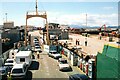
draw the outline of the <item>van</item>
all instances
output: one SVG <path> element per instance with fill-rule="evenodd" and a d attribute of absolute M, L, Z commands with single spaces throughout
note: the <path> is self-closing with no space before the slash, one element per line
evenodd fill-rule
<path fill-rule="evenodd" d="M 11 72 L 11 77 L 14 78 L 18 78 L 16 79 L 21 78 L 25 78 L 27 73 L 27 69 L 28 69 L 26 65 L 26 63 L 22 63 L 20 64 L 15 64 L 12 69 Z"/>
<path fill-rule="evenodd" d="M 31 65 L 32 59 L 32 52 L 30 51 L 19 51 L 15 56 L 15 60 L 17 64 L 22 63 L 26 63 L 28 67 Z"/>

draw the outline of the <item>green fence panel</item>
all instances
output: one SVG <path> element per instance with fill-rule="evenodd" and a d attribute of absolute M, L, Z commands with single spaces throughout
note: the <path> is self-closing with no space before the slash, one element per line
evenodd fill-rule
<path fill-rule="evenodd" d="M 120 61 L 118 58 L 120 58 L 118 56 L 120 55 L 117 53 L 120 53 L 120 48 L 113 47 L 108 45 L 104 45 L 103 51 L 102 54 L 115 59 Z"/>
<path fill-rule="evenodd" d="M 116 48 L 111 46 L 108 46 L 108 48 L 106 52 L 106 56 L 113 58 L 117 60 L 118 60 L 118 51 L 120 48 Z"/>
<path fill-rule="evenodd" d="M 104 55 L 100 54 L 98 54 L 97 57 L 97 79 L 104 78 L 112 78 L 110 79 L 118 78 L 118 61 L 114 59 Z"/>
<path fill-rule="evenodd" d="M 102 54 L 105 55 L 106 55 L 107 49 L 108 49 L 108 45 L 104 45 L 103 51 Z"/>

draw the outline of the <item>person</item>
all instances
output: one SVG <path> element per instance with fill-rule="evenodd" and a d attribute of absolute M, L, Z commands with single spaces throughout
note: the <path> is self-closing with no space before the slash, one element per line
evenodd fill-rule
<path fill-rule="evenodd" d="M 78 46 L 79 44 L 79 39 L 77 40 L 78 42 Z"/>
<path fill-rule="evenodd" d="M 66 49 L 68 46 L 68 44 L 66 40 Z"/>
<path fill-rule="evenodd" d="M 64 47 L 66 47 L 66 43 L 64 43 Z"/>
<path fill-rule="evenodd" d="M 87 37 L 85 40 L 85 46 L 87 46 Z"/>
<path fill-rule="evenodd" d="M 39 60 L 39 52 L 37 50 L 37 57 Z"/>
<path fill-rule="evenodd" d="M 76 46 L 77 44 L 77 38 L 76 40 Z"/>

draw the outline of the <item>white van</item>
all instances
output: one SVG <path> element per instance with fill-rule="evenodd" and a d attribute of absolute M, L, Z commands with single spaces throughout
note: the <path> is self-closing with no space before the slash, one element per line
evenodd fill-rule
<path fill-rule="evenodd" d="M 32 61 L 32 52 L 30 51 L 20 51 L 15 55 L 15 59 L 16 63 L 19 63 L 17 64 L 22 63 L 26 63 L 29 67 Z"/>

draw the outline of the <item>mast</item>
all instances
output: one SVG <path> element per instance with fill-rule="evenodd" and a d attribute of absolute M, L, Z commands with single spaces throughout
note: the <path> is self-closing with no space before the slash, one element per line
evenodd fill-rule
<path fill-rule="evenodd" d="M 6 23 L 7 21 L 7 13 L 5 13 L 6 17 Z"/>
<path fill-rule="evenodd" d="M 36 1 L 36 7 L 35 5 L 36 11 L 36 15 L 38 15 L 38 7 L 37 2 L 38 4 L 37 0 Z"/>
<path fill-rule="evenodd" d="M 86 15 L 86 28 L 87 26 L 87 13 Z"/>

